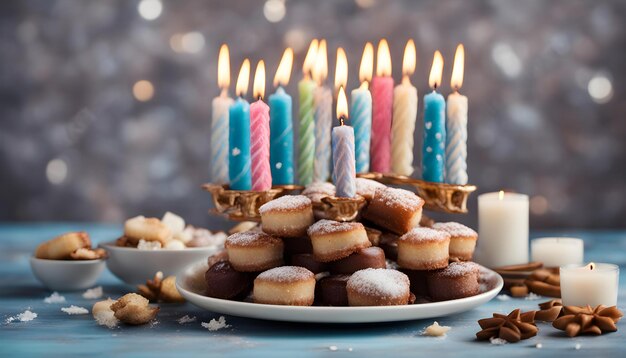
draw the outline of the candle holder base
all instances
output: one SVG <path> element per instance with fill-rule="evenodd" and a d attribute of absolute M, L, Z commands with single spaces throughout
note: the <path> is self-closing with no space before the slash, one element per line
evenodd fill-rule
<path fill-rule="evenodd" d="M 239 221 L 260 221 L 259 207 L 268 202 L 288 192 L 299 190 L 296 186 L 282 187 L 278 186 L 266 191 L 232 190 L 226 185 L 208 183 L 201 186 L 202 188 L 211 194 L 213 204 L 216 207 L 210 210 L 211 213 L 224 215 L 232 220 Z"/>
<path fill-rule="evenodd" d="M 317 219 L 325 219 L 343 222 L 352 221 L 356 220 L 360 216 L 361 210 L 366 206 L 366 199 L 360 196 L 356 196 L 355 198 L 349 198 L 330 196 L 322 197 L 320 202 L 314 202 L 313 207 L 314 213 Z"/>
<path fill-rule="evenodd" d="M 357 174 L 358 177 L 375 180 L 388 185 L 402 185 L 411 186 L 416 192 L 425 202 L 424 208 L 433 211 L 437 211 L 451 213 L 468 213 L 467 202 L 469 195 L 478 188 L 472 184 L 463 185 L 429 182 L 400 175 L 376 173 L 363 173 Z"/>

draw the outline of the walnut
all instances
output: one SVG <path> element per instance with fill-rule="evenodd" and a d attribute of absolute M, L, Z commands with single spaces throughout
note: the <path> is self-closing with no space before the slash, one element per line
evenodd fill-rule
<path fill-rule="evenodd" d="M 159 307 L 151 307 L 148 300 L 140 295 L 134 293 L 130 293 L 125 295 L 113 303 L 109 308 L 114 312 L 114 316 L 122 322 L 131 325 L 140 325 L 145 324 L 155 318 L 159 310 Z"/>
<path fill-rule="evenodd" d="M 152 280 L 147 280 L 146 285 L 138 285 L 138 293 L 152 302 L 164 302 L 169 303 L 184 302 L 185 300 L 178 291 L 175 284 L 176 280 L 175 276 L 169 276 L 163 279 L 163 273 L 159 271 Z"/>

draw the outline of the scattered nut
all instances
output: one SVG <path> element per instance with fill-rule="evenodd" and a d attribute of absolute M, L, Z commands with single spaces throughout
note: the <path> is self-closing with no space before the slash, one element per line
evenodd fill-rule
<path fill-rule="evenodd" d="M 159 310 L 159 307 L 151 307 L 148 300 L 140 295 L 134 293 L 130 293 L 125 295 L 113 303 L 109 308 L 114 312 L 114 316 L 121 321 L 127 324 L 134 325 L 140 325 L 145 324 L 155 318 Z"/>
<path fill-rule="evenodd" d="M 80 260 L 93 260 L 105 258 L 107 256 L 105 250 L 101 248 L 93 249 L 85 248 L 81 248 L 71 253 L 71 259 Z"/>
<path fill-rule="evenodd" d="M 528 287 L 524 285 L 520 286 L 513 286 L 510 288 L 510 292 L 513 297 L 524 297 L 528 295 L 529 291 L 528 292 Z"/>
<path fill-rule="evenodd" d="M 159 271 L 152 280 L 148 280 L 145 285 L 138 285 L 138 293 L 147 299 L 152 302 L 164 302 L 169 303 L 184 302 L 185 300 L 177 290 L 175 284 L 176 280 L 175 276 L 169 276 L 163 280 L 163 273 Z"/>

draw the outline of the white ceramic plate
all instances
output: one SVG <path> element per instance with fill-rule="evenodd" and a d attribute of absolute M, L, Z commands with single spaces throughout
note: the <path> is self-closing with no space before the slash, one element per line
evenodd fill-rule
<path fill-rule="evenodd" d="M 109 270 L 118 278 L 128 284 L 132 285 L 145 283 L 147 279 L 153 278 L 156 272 L 161 271 L 165 276 L 174 275 L 181 271 L 191 263 L 197 262 L 199 260 L 204 260 L 219 250 L 219 247 L 214 246 L 187 248 L 179 250 L 166 249 L 152 250 L 142 250 L 131 247 L 124 247 L 116 246 L 114 241 L 105 243 L 98 245 L 107 251 L 108 257 L 106 264 Z"/>
<path fill-rule="evenodd" d="M 180 293 L 191 303 L 201 308 L 214 312 L 242 317 L 281 321 L 321 323 L 365 323 L 403 321 L 432 318 L 446 316 L 470 310 L 487 302 L 496 296 L 503 287 L 503 278 L 492 270 L 481 268 L 481 277 L 483 292 L 475 296 L 454 300 L 431 303 L 399 306 L 364 307 L 322 307 L 318 306 L 306 307 L 286 306 L 259 304 L 219 299 L 207 297 L 201 294 L 204 288 L 204 273 L 207 268 L 206 260 L 188 266 L 177 278 L 177 287 Z"/>

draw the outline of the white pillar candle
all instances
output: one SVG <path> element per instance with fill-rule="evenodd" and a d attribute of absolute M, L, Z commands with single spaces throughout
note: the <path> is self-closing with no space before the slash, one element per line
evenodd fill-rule
<path fill-rule="evenodd" d="M 531 260 L 534 261 L 543 263 L 544 267 L 557 267 L 575 264 L 580 265 L 583 263 L 584 253 L 584 245 L 583 240 L 574 238 L 545 237 L 547 238 L 539 238 L 531 241 Z"/>
<path fill-rule="evenodd" d="M 476 254 L 476 262 L 488 267 L 496 267 L 528 263 L 529 259 L 528 239 L 529 221 L 529 203 L 527 195 L 511 193 L 500 192 L 496 193 L 488 193 L 478 196 L 479 238 Z"/>
<path fill-rule="evenodd" d="M 584 306 L 589 305 L 593 307 L 598 305 L 611 306 L 615 306 L 617 303 L 619 276 L 619 269 L 618 265 L 598 263 L 591 263 L 585 266 L 577 265 L 564 266 L 560 268 L 560 280 L 562 301 L 564 306 Z"/>

